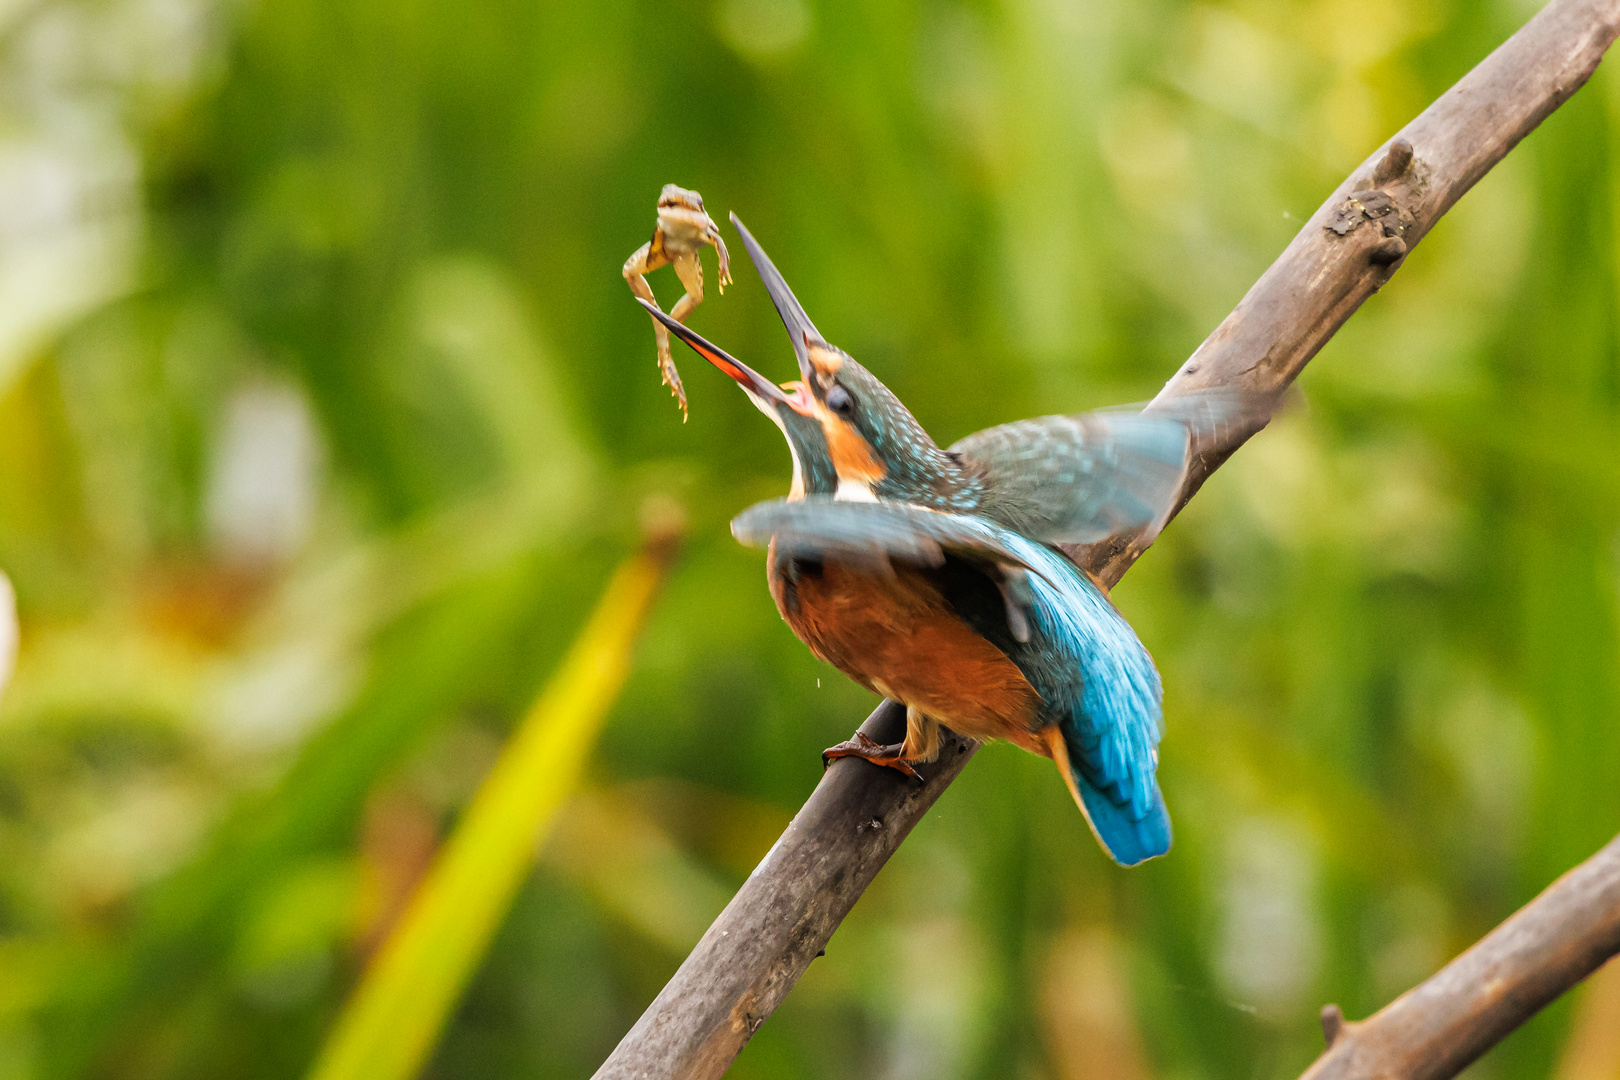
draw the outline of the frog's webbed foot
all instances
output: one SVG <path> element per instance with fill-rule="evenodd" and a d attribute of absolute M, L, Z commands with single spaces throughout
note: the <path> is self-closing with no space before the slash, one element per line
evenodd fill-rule
<path fill-rule="evenodd" d="M 858 730 L 851 739 L 823 751 L 824 768 L 832 759 L 844 757 L 858 757 L 880 766 L 892 768 L 920 781 L 924 779 L 903 756 L 904 744 L 882 745 Z"/>
<path fill-rule="evenodd" d="M 655 235 L 654 240 L 638 249 L 627 261 L 623 269 L 623 275 L 635 295 L 656 306 L 657 302 L 649 284 L 643 275 L 670 262 L 667 250 L 661 244 L 659 235 Z M 669 331 L 654 317 L 653 324 L 657 349 L 657 363 L 664 384 L 670 388 L 682 411 L 684 423 L 688 416 L 687 398 L 672 354 Z M 675 316 L 685 320 L 684 314 Z"/>
<path fill-rule="evenodd" d="M 668 332 L 660 325 L 658 339 L 658 365 L 664 385 L 668 386 L 680 406 L 683 416 L 683 424 L 688 418 L 688 403 L 682 382 L 670 350 Z"/>

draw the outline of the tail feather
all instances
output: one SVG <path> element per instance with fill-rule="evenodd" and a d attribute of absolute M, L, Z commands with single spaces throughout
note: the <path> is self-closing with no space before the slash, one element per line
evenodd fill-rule
<path fill-rule="evenodd" d="M 1120 804 L 1085 781 L 1083 777 L 1075 777 L 1079 796 L 1078 801 L 1098 841 L 1115 861 L 1125 866 L 1134 866 L 1148 859 L 1167 854 L 1172 842 L 1172 829 L 1167 809 L 1156 783 L 1153 787 L 1152 801 L 1145 816 L 1140 819 L 1133 819 L 1129 806 Z"/>
<path fill-rule="evenodd" d="M 1071 794 L 1099 843 L 1115 862 L 1128 867 L 1167 853 L 1172 843 L 1172 831 L 1168 811 L 1156 781 L 1151 783 L 1151 796 L 1144 815 L 1134 816 L 1129 800 L 1119 801 L 1090 783 L 1072 764 L 1063 735 L 1055 725 L 1043 731 L 1049 750 Z"/>

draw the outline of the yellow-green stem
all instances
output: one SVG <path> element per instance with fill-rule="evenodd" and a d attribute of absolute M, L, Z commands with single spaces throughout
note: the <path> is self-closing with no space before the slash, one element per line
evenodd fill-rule
<path fill-rule="evenodd" d="M 310 1075 L 312 1080 L 406 1080 L 419 1072 L 466 983 L 480 961 L 533 862 L 535 848 L 560 807 L 574 791 L 607 712 L 628 673 L 632 650 L 668 565 L 668 545 L 654 543 L 622 564 L 562 665 L 521 722 L 346 1005 Z"/>

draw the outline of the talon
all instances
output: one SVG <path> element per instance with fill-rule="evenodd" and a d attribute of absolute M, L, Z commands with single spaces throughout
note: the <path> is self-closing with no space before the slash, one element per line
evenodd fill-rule
<path fill-rule="evenodd" d="M 851 739 L 823 751 L 824 769 L 832 759 L 846 757 L 858 757 L 878 766 L 896 769 L 907 776 L 922 781 L 926 780 L 900 755 L 904 744 L 883 745 L 876 742 L 862 732 L 857 731 Z"/>

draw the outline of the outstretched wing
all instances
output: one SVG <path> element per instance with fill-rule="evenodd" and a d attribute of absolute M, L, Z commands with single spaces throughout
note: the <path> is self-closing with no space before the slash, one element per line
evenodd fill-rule
<path fill-rule="evenodd" d="M 1163 523 L 1178 495 L 1187 465 L 1189 429 L 1179 418 L 1137 413 L 1103 411 L 1070 416 L 1050 416 L 1009 423 L 967 436 L 949 449 L 983 471 L 987 484 L 982 510 L 1022 534 L 1047 543 L 1090 544 L 1124 531 Z"/>
<path fill-rule="evenodd" d="M 1134 632 L 1095 585 L 1058 553 L 981 516 L 938 512 L 906 503 L 839 501 L 825 495 L 796 500 L 753 505 L 731 523 L 734 535 L 745 544 L 762 547 L 774 537 L 778 552 L 817 559 L 837 559 L 889 573 L 891 562 L 937 567 L 950 555 L 980 564 L 1001 589 L 1013 638 L 1006 650 L 1042 698 L 1049 747 L 1076 801 L 1105 849 L 1119 862 L 1129 866 L 1167 851 L 1171 838 L 1169 818 L 1155 778 L 1162 712 L 1162 691 L 1156 669 Z"/>
<path fill-rule="evenodd" d="M 763 547 L 774 537 L 779 553 L 820 558 L 829 557 L 876 565 L 894 560 L 928 566 L 941 565 L 946 551 L 979 562 L 998 563 L 1028 571 L 1027 552 L 1022 554 L 1012 545 L 1018 539 L 984 518 L 938 512 L 908 503 L 840 501 L 826 495 L 813 495 L 796 501 L 776 500 L 753 505 L 732 521 L 732 534 L 745 545 Z"/>
<path fill-rule="evenodd" d="M 1051 544 L 1086 544 L 1145 527 L 1152 535 L 1162 528 L 1180 492 L 1193 448 L 1226 437 L 1236 426 L 1257 432 L 1269 418 L 1274 399 L 1245 394 L 1230 388 L 1213 388 L 1157 403 L 1150 410 L 1118 409 L 1068 416 L 1050 416 L 1006 424 L 968 436 L 949 449 L 982 471 L 987 484 L 980 511 L 1032 539 Z"/>

